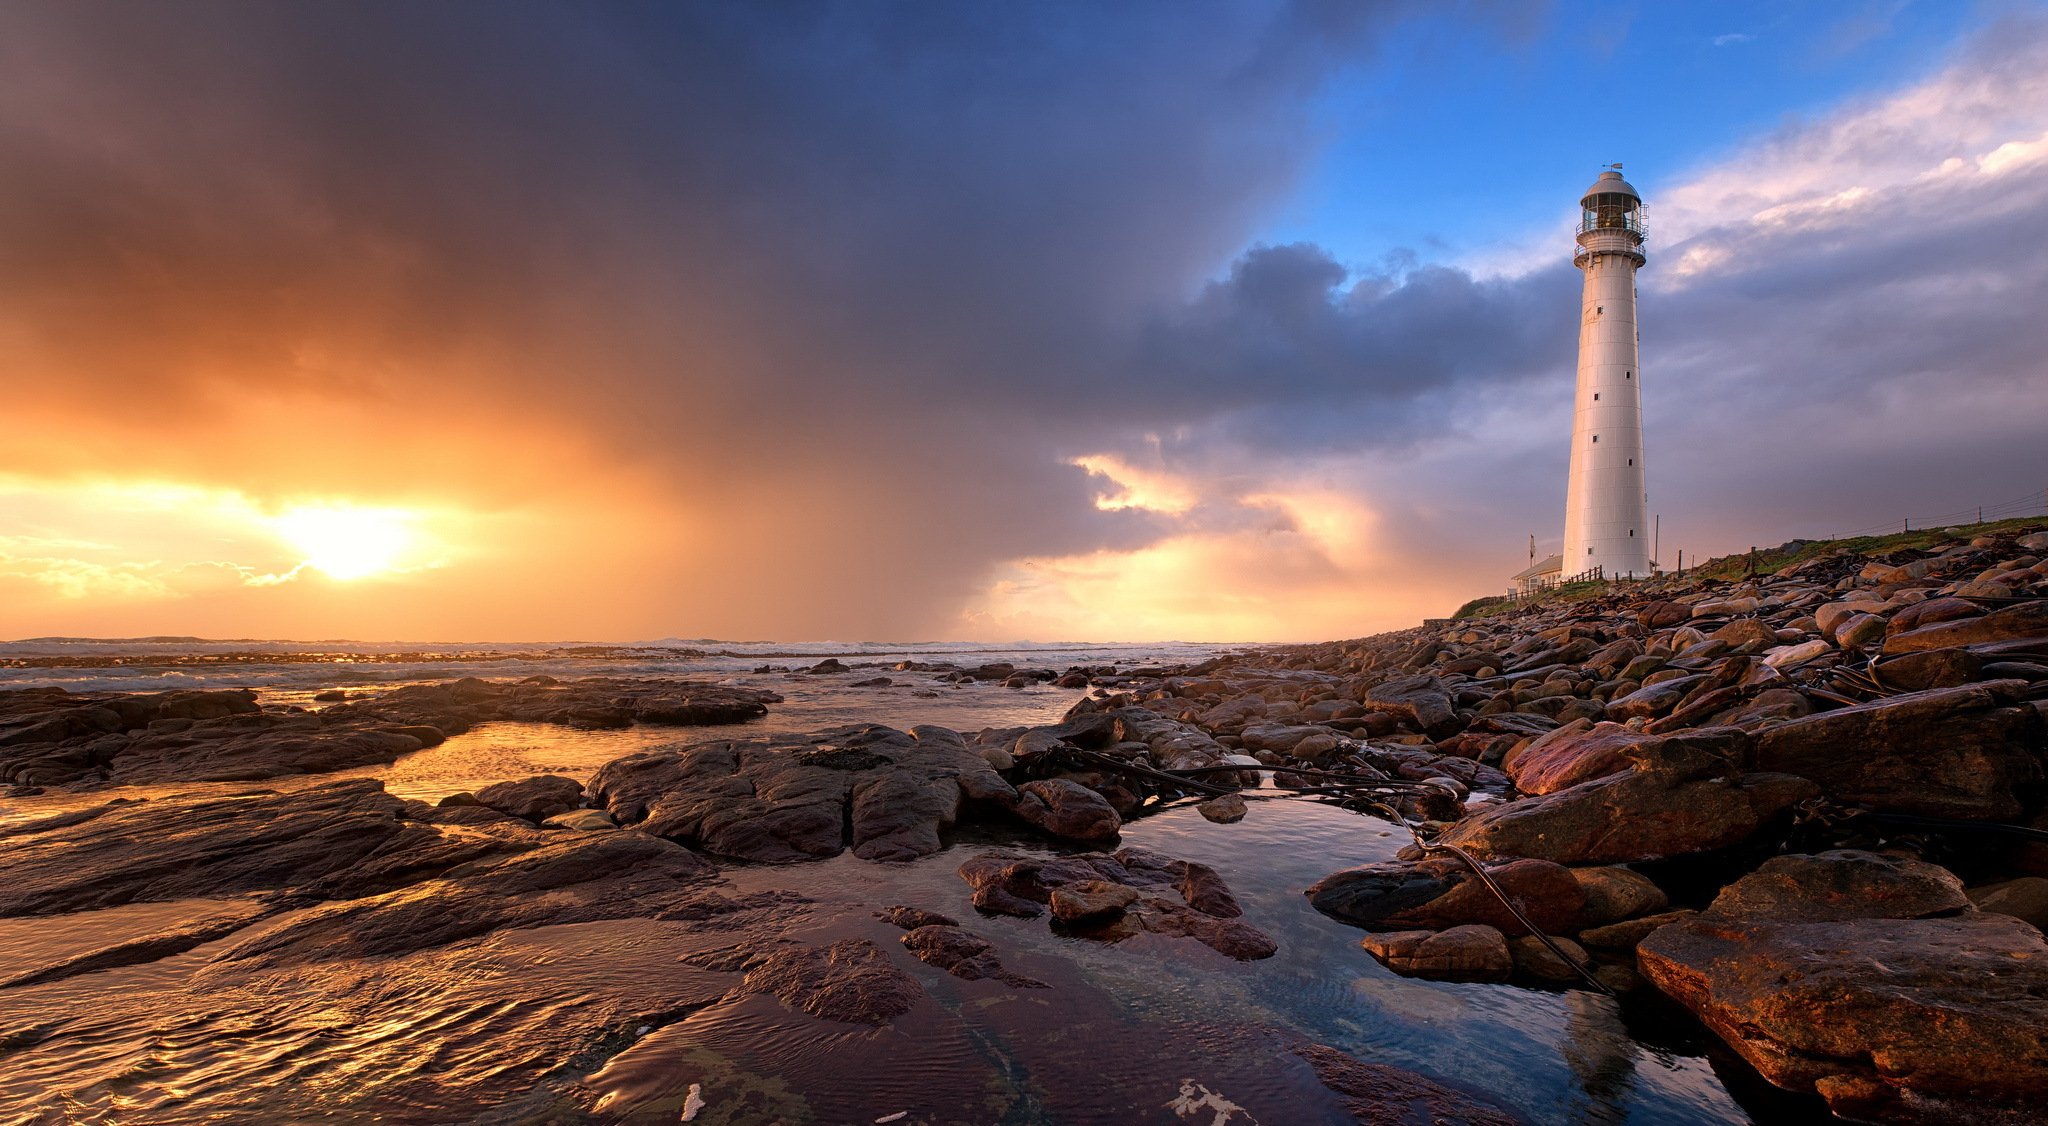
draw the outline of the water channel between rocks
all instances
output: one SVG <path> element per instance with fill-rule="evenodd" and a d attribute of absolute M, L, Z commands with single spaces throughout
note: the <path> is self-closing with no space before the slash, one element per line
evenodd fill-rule
<path fill-rule="evenodd" d="M 1733 1099 L 1689 1032 L 1664 1045 L 1655 1019 L 1625 1019 L 1612 1000 L 1594 994 L 1424 982 L 1394 977 L 1358 948 L 1359 932 L 1314 913 L 1301 891 L 1338 867 L 1390 858 L 1407 835 L 1379 820 L 1305 801 L 1255 801 L 1242 823 L 1214 826 L 1184 804 L 1126 825 L 1123 842 L 1216 867 L 1279 955 L 1238 964 L 1191 941 L 1148 936 L 1111 947 L 1055 934 L 1042 920 L 978 917 L 955 869 L 980 847 L 1047 848 L 1020 835 L 960 832 L 940 854 L 900 865 L 839 858 L 795 866 L 722 865 L 733 894 L 785 890 L 814 901 L 786 935 L 804 940 L 870 937 L 917 977 L 929 996 L 880 1030 L 811 1019 L 764 995 L 727 996 L 731 978 L 678 963 L 677 935 L 658 922 L 631 920 L 508 931 L 406 963 L 406 975 L 380 976 L 374 962 L 344 962 L 303 982 L 303 993 L 209 998 L 207 960 L 221 943 L 158 961 L 0 994 L 0 1122 L 356 1121 L 354 1111 L 307 1117 L 308 1093 L 366 1083 L 387 1090 L 380 1121 L 449 1121 L 446 1107 L 406 1104 L 404 1075 L 433 1074 L 438 1085 L 489 1090 L 493 1075 L 532 1069 L 520 1029 L 583 1024 L 607 1033 L 607 1051 L 548 1062 L 554 1074 L 580 1077 L 575 1104 L 499 1097 L 466 1121 L 589 1121 L 677 1121 L 693 1084 L 704 1104 L 692 1122 L 872 1122 L 905 1111 L 904 1123 L 1349 1122 L 1288 1047 L 1323 1042 L 1367 1061 L 1413 1068 L 1495 1100 L 1540 1123 L 1738 1123 L 1758 1120 Z M 825 729 L 845 722 L 934 723 L 963 729 L 1054 722 L 1081 692 L 976 685 L 922 697 L 905 688 L 861 689 L 742 676 L 786 695 L 766 720 L 736 728 L 579 731 L 539 724 L 492 723 L 386 766 L 349 772 L 382 779 L 397 796 L 424 799 L 543 771 L 586 779 L 602 763 L 661 744 Z M 0 922 L 0 970 L 227 909 L 221 901 L 196 900 Z M 1043 991 L 956 980 L 910 959 L 873 910 L 896 903 L 942 912 L 995 941 L 1008 968 L 1051 984 Z M 643 992 L 660 1021 L 578 1005 L 600 978 L 616 997 Z M 1242 1109 L 1178 1116 L 1170 1105 L 1190 1091 Z M 57 1027 L 25 1051 L 8 1041 Z"/>

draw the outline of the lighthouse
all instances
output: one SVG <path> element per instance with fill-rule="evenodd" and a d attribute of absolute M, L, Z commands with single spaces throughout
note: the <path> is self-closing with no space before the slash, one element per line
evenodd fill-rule
<path fill-rule="evenodd" d="M 1584 273 L 1572 439 L 1561 572 L 1565 578 L 1599 568 L 1603 578 L 1646 577 L 1651 571 L 1639 365 L 1636 272 L 1645 262 L 1643 208 L 1640 194 L 1615 170 L 1604 171 L 1583 196 L 1574 262 Z"/>

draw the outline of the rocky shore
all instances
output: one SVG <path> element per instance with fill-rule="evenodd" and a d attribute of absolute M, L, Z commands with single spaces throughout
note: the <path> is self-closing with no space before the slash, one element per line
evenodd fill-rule
<path fill-rule="evenodd" d="M 250 692 L 0 693 L 0 775 L 19 814 L 0 827 L 0 922 L 172 911 L 105 940 L 54 943 L 0 972 L 0 1072 L 72 1034 L 71 987 L 99 975 L 152 972 L 124 1026 L 146 1039 L 190 1024 L 242 1028 L 318 981 L 441 981 L 466 966 L 458 993 L 495 1012 L 474 1052 L 504 1052 L 512 1094 L 430 1077 L 365 1086 L 356 1110 L 490 1104 L 495 1121 L 621 1122 L 602 1086 L 689 1014 L 773 1005 L 788 1018 L 881 1029 L 924 1020 L 939 980 L 1027 1023 L 1060 974 L 1015 961 L 1016 919 L 1119 957 L 1209 959 L 1215 974 L 1287 953 L 1211 866 L 1123 842 L 1134 820 L 1197 803 L 1206 832 L 1229 834 L 1253 802 L 1332 802 L 1413 839 L 1394 859 L 1335 871 L 1302 890 L 1331 926 L 1362 929 L 1361 953 L 1399 974 L 1509 989 L 1582 990 L 1684 1009 L 1770 1083 L 1815 1097 L 1854 1122 L 2021 1123 L 2048 1116 L 2048 817 L 2048 533 L 1963 538 L 1873 558 L 1840 551 L 1748 578 L 1691 577 L 1584 588 L 1363 640 L 1245 652 L 1178 669 L 897 667 L 920 683 L 1090 687 L 1058 724 L 967 732 L 908 722 L 749 738 L 744 724 L 778 701 L 772 691 L 670 679 L 461 681 L 350 697 L 315 711 L 261 706 Z M 601 728 L 643 723 L 725 729 L 610 762 L 590 777 L 513 777 L 429 804 L 320 774 L 392 759 L 495 719 Z M 1517 1122 L 1514 1110 L 1402 1069 L 1297 1041 L 1275 1051 L 1332 1113 L 1390 1122 L 1426 1104 L 1440 1121 Z M 797 864 L 905 865 L 944 852 L 975 921 L 938 903 L 868 903 L 852 914 L 746 874 Z M 565 981 L 474 968 L 543 935 L 625 944 Z M 392 987 L 345 995 L 376 1020 L 418 1000 Z M 856 680 L 869 672 L 833 662 L 767 674 Z M 1185 1104 L 1217 1108 L 1222 1097 L 1188 1080 Z M 661 1093 L 664 1121 L 701 1094 Z"/>

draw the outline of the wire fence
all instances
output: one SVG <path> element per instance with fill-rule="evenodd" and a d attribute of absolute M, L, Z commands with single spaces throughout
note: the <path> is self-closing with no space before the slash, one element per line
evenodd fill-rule
<path fill-rule="evenodd" d="M 2015 499 L 1996 504 L 1977 506 L 1936 515 L 1903 517 L 1880 524 L 1838 533 L 1830 536 L 1830 540 L 1849 539 L 1923 529 L 1932 529 L 1983 523 L 2034 515 L 2048 515 L 2048 489 L 2040 489 Z"/>

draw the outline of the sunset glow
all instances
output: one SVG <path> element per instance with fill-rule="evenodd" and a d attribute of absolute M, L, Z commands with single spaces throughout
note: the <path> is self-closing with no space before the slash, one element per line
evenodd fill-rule
<path fill-rule="evenodd" d="M 276 529 L 295 549 L 304 553 L 304 563 L 336 580 L 351 581 L 397 570 L 406 551 L 415 544 L 414 515 L 399 510 L 355 507 L 346 505 L 296 506 L 275 519 Z"/>

